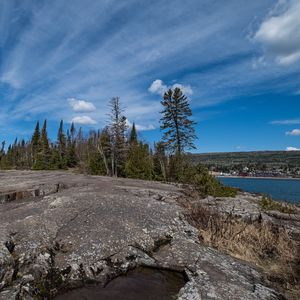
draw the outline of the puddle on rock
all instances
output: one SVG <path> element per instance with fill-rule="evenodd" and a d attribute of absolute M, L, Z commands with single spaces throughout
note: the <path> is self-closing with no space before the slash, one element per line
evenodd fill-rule
<path fill-rule="evenodd" d="M 54 298 L 57 300 L 115 300 L 152 300 L 156 299 L 165 300 L 170 300 L 175 298 L 175 297 L 186 282 L 184 275 L 182 273 L 157 269 L 142 267 L 140 267 L 130 271 L 125 275 L 119 276 L 108 283 L 104 288 L 100 286 L 87 286 L 69 291 Z"/>

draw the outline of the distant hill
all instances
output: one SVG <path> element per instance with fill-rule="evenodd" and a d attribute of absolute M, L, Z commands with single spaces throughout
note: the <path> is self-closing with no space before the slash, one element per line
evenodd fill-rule
<path fill-rule="evenodd" d="M 238 165 L 248 166 L 249 165 L 260 165 L 268 168 L 300 167 L 300 151 L 255 151 L 251 152 L 233 152 L 213 153 L 193 154 L 189 154 L 194 164 L 200 163 L 204 164 L 208 166 L 226 166 L 228 167 Z"/>

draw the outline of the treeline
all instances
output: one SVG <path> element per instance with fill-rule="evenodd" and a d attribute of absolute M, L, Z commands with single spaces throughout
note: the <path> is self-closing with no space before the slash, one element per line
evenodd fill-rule
<path fill-rule="evenodd" d="M 234 152 L 216 153 L 194 154 L 190 154 L 190 158 L 193 163 L 196 164 L 200 163 L 205 165 L 209 170 L 217 172 L 230 173 L 236 172 L 242 173 L 267 174 L 264 176 L 287 176 L 300 177 L 300 151 L 254 151 L 252 152 Z"/>
<path fill-rule="evenodd" d="M 93 130 L 86 134 L 80 127 L 77 131 L 73 122 L 65 132 L 63 121 L 60 122 L 56 141 L 51 143 L 47 133 L 47 123 L 46 119 L 40 129 L 40 122 L 37 122 L 30 141 L 17 140 L 5 150 L 5 142 L 2 143 L 2 148 L 0 152 L 0 169 L 18 169 L 51 170 L 75 168 L 82 172 L 97 175 L 116 176 L 149 180 L 172 181 L 197 184 L 202 193 L 209 194 L 223 194 L 226 189 L 208 173 L 207 169 L 200 166 L 195 167 L 188 161 L 184 151 L 188 149 L 195 148 L 194 141 L 196 137 L 194 128 L 195 122 L 191 120 L 192 112 L 187 98 L 178 87 L 165 93 L 161 102 L 163 108 L 161 112 L 162 116 L 160 121 L 163 134 L 162 140 L 156 143 L 152 147 L 147 143 L 139 139 L 134 122 L 131 128 L 127 127 L 126 117 L 119 98 L 115 97 L 109 101 L 110 112 L 107 124 L 102 130 Z"/>

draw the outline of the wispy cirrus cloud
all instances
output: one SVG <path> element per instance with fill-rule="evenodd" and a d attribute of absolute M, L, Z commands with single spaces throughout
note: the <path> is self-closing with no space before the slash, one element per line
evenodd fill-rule
<path fill-rule="evenodd" d="M 296 125 L 300 124 L 300 119 L 287 119 L 283 120 L 275 120 L 270 122 L 270 124 L 277 125 Z"/>
<path fill-rule="evenodd" d="M 168 1 L 155 0 L 150 2 L 134 0 L 123 1 L 111 0 L 96 1 L 92 0 L 74 0 L 70 6 L 68 0 L 38 1 L 31 0 L 25 1 L 3 0 L 0 4 L 0 82 L 1 122 L 5 123 L 10 122 L 22 127 L 24 120 L 33 123 L 45 116 L 54 123 L 61 119 L 71 122 L 74 117 L 86 116 L 98 122 L 94 126 L 104 126 L 107 120 L 107 102 L 114 95 L 120 96 L 129 120 L 134 121 L 145 129 L 158 128 L 161 95 L 166 87 L 179 86 L 192 98 L 192 108 L 196 115 L 200 115 L 203 108 L 220 104 L 230 100 L 240 101 L 244 96 L 259 95 L 270 91 L 291 93 L 299 89 L 299 79 L 300 68 L 297 61 L 285 68 L 277 64 L 253 67 L 253 59 L 260 56 L 262 42 L 247 39 L 250 31 L 256 33 L 270 17 L 274 9 L 274 0 L 249 1 L 244 5 L 240 5 L 240 0 L 232 0 L 225 4 L 215 1 L 190 0 L 184 6 L 181 0 L 173 0 L 171 7 Z M 76 115 L 74 109 L 66 99 L 71 97 L 94 104 L 95 110 L 83 103 L 77 105 L 84 114 Z M 156 79 L 160 80 L 152 87 L 154 92 L 149 93 L 148 88 Z M 278 16 L 283 15 L 286 11 L 278 11 Z"/>

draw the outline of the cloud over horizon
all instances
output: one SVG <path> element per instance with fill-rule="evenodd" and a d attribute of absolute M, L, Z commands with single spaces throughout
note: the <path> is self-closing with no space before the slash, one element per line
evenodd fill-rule
<path fill-rule="evenodd" d="M 292 146 L 288 147 L 287 146 L 286 151 L 300 151 L 300 149 L 295 147 L 290 147 Z"/>

